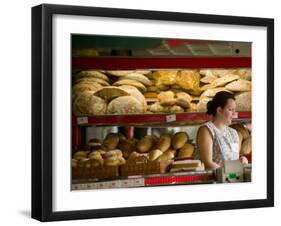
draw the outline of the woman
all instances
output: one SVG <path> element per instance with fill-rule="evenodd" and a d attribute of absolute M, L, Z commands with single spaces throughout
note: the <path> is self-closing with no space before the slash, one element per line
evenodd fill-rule
<path fill-rule="evenodd" d="M 239 138 L 237 132 L 233 129 L 227 126 L 231 124 L 232 120 L 233 113 L 235 112 L 235 100 L 234 96 L 230 93 L 225 91 L 221 91 L 216 94 L 212 100 L 208 102 L 207 107 L 207 114 L 213 116 L 211 121 L 208 122 L 199 128 L 197 136 L 197 144 L 199 151 L 200 156 L 202 161 L 207 169 L 215 169 L 221 167 L 225 159 L 226 160 L 236 160 L 240 159 L 243 164 L 247 164 L 248 162 L 247 158 L 243 156 L 239 156 Z"/>

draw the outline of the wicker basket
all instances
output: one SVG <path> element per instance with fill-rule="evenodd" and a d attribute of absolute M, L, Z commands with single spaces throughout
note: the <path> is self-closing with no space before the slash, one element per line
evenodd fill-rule
<path fill-rule="evenodd" d="M 169 169 L 169 165 L 172 163 L 169 161 L 162 161 L 160 162 L 156 161 L 152 161 L 154 162 L 140 163 L 136 164 L 130 163 L 120 166 L 120 172 L 121 176 L 127 176 L 140 175 L 157 174 L 164 173 L 168 171 Z"/>
<path fill-rule="evenodd" d="M 72 179 L 93 179 L 97 178 L 100 179 L 109 178 L 113 178 L 119 176 L 119 173 L 118 166 L 105 166 L 107 167 L 93 168 L 72 168 Z"/>

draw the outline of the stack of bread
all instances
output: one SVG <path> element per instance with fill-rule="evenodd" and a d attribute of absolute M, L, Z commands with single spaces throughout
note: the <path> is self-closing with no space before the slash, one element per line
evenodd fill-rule
<path fill-rule="evenodd" d="M 248 155 L 252 153 L 252 137 L 249 132 L 242 124 L 238 123 L 230 125 L 230 127 L 231 127 L 237 131 L 239 137 L 239 141 L 240 155 Z"/>
<path fill-rule="evenodd" d="M 200 82 L 205 85 L 200 86 L 202 92 L 200 96 L 199 101 L 197 104 L 197 111 L 204 112 L 206 111 L 206 107 L 208 102 L 214 97 L 217 92 L 223 91 L 227 91 L 234 94 L 236 101 L 236 111 L 251 111 L 251 91 L 252 87 L 251 80 L 251 71 L 248 69 L 237 69 L 229 70 L 219 69 L 213 70 L 200 70 L 201 77 Z"/>
<path fill-rule="evenodd" d="M 73 111 L 75 115 L 125 114 L 164 113 L 197 112 L 205 112 L 207 103 L 211 100 L 216 93 L 220 91 L 227 91 L 235 94 L 237 111 L 251 111 L 251 71 L 248 69 L 235 69 L 231 70 L 217 69 L 211 70 L 113 70 L 109 71 L 93 70 L 80 71 L 75 76 L 75 81 L 72 90 Z"/>

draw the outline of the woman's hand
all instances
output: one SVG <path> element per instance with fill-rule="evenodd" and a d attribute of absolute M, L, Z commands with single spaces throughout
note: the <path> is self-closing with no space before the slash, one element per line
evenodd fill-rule
<path fill-rule="evenodd" d="M 244 156 L 240 156 L 240 158 L 239 159 L 242 164 L 248 164 L 248 159 Z"/>

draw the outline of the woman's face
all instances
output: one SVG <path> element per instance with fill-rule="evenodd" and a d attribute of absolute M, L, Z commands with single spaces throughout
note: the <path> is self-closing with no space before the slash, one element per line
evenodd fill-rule
<path fill-rule="evenodd" d="M 228 99 L 226 106 L 223 108 L 219 107 L 218 110 L 218 115 L 222 121 L 226 124 L 231 124 L 233 115 L 235 112 L 236 105 L 234 100 L 232 99 Z"/>

